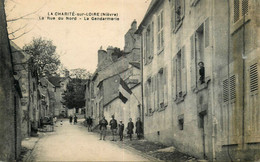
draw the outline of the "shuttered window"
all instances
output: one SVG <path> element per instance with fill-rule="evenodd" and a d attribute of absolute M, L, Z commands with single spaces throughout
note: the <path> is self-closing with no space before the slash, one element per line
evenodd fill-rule
<path fill-rule="evenodd" d="M 225 79 L 223 82 L 223 102 L 225 102 L 229 101 L 229 90 L 230 90 L 230 100 L 235 100 L 236 98 L 236 77 L 237 76 L 234 75 L 230 76 L 229 81 L 227 80 L 229 79 Z M 231 88 L 229 89 L 227 88 Z"/>
<path fill-rule="evenodd" d="M 164 18 L 163 10 L 162 10 L 157 17 L 157 30 L 158 28 L 157 37 L 157 47 L 158 51 L 162 50 L 164 46 L 164 39 L 163 30 L 164 20 L 163 16 Z"/>
<path fill-rule="evenodd" d="M 205 48 L 209 46 L 209 18 L 207 18 L 207 19 L 204 23 L 204 31 L 205 35 L 204 33 L 204 38 L 205 42 L 204 40 L 205 43 L 204 44 Z"/>
<path fill-rule="evenodd" d="M 244 15 L 248 14 L 249 10 L 249 0 L 233 0 L 233 22 L 235 23 L 242 18 L 243 18 Z"/>
<path fill-rule="evenodd" d="M 258 72 L 257 63 L 256 63 L 252 65 L 251 65 L 249 69 L 250 75 L 250 92 L 254 92 L 258 90 Z"/>

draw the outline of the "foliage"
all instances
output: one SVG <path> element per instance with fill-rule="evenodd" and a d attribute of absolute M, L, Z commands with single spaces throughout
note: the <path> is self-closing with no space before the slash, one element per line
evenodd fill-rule
<path fill-rule="evenodd" d="M 71 69 L 70 72 L 70 77 L 73 78 L 85 79 L 89 79 L 91 75 L 92 74 L 85 69 L 79 68 L 75 69 Z"/>
<path fill-rule="evenodd" d="M 27 44 L 23 47 L 25 52 L 27 53 L 31 56 L 33 65 L 37 70 L 40 77 L 45 75 L 49 75 L 56 74 L 56 72 L 60 64 L 60 61 L 58 56 L 56 52 L 56 46 L 54 45 L 53 44 L 51 40 L 44 40 L 43 38 L 39 37 L 40 38 L 35 38 L 28 44 Z"/>
<path fill-rule="evenodd" d="M 64 92 L 63 101 L 64 99 L 63 104 L 64 105 L 70 109 L 75 108 L 83 108 L 85 105 L 85 86 L 86 80 L 77 78 L 72 78 L 72 80 L 68 83 L 67 88 L 68 89 Z"/>

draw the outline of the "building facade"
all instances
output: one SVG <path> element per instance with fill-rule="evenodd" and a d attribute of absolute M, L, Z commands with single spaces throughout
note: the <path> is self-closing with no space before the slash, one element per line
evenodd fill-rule
<path fill-rule="evenodd" d="M 256 114 L 260 109 L 257 103 L 259 98 L 258 91 L 259 75 L 258 71 L 259 57 L 257 53 L 259 49 L 259 41 L 257 40 L 259 25 L 258 1 L 232 0 L 228 1 L 222 0 L 214 1 L 202 0 L 153 0 L 146 14 L 137 31 L 142 36 L 143 94 L 145 116 L 144 125 L 145 137 L 149 140 L 156 141 L 169 145 L 173 145 L 180 150 L 187 153 L 200 158 L 215 160 L 240 159 L 254 159 L 259 158 L 259 132 L 260 121 Z"/>

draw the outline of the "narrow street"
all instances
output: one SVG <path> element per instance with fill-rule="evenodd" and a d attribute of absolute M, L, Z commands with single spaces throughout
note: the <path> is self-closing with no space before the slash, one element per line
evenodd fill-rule
<path fill-rule="evenodd" d="M 79 124 L 77 125 L 70 125 L 68 120 L 64 120 L 62 127 L 58 121 L 54 132 L 47 133 L 40 139 L 32 153 L 34 160 L 39 161 L 146 161 L 148 160 L 140 156 L 136 155 L 128 150 L 120 148 L 114 144 L 108 139 L 105 141 L 100 141 L 98 135 L 94 133 L 88 132 L 86 128 Z"/>

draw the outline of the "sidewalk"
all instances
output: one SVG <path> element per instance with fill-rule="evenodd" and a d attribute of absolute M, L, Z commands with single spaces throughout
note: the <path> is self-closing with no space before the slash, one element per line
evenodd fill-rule
<path fill-rule="evenodd" d="M 113 142 L 115 144 L 122 148 L 125 148 L 130 150 L 151 160 L 152 161 L 177 161 L 175 162 L 184 161 L 199 161 L 196 158 L 180 152 L 173 147 L 174 146 L 168 147 L 159 143 L 156 143 L 148 141 L 144 139 L 142 140 L 138 140 L 137 141 L 136 136 L 135 134 L 132 141 L 130 141 L 128 137 L 124 136 L 124 140 L 123 141 L 119 141 L 119 136 L 116 136 L 117 141 Z M 108 129 L 106 138 L 108 142 L 112 139 L 111 131 L 110 133 L 109 129 Z M 99 133 L 98 128 L 94 130 L 95 133 Z"/>
<path fill-rule="evenodd" d="M 20 155 L 18 161 L 34 161 L 33 157 L 31 155 L 33 151 L 33 150 L 40 139 L 43 135 L 41 134 L 40 133 L 38 137 L 31 137 L 25 138 L 22 142 L 21 154 Z"/>

